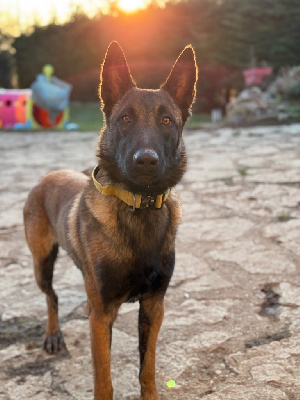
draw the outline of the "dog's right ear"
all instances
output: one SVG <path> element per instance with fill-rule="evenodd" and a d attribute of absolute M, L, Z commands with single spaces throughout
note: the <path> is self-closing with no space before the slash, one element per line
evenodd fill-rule
<path fill-rule="evenodd" d="M 99 96 L 102 103 L 102 109 L 106 116 L 110 115 L 113 107 L 119 99 L 121 99 L 127 91 L 136 86 L 131 76 L 123 51 L 117 42 L 112 42 L 109 46 L 106 53 L 104 61 L 102 65 L 100 77 Z"/>

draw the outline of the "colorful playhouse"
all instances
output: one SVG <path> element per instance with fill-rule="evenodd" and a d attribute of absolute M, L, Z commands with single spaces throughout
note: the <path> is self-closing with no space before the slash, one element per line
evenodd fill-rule
<path fill-rule="evenodd" d="M 31 96 L 31 90 L 12 90 L 0 89 L 0 128 L 4 128 L 13 129 L 16 123 L 25 124 L 26 122 L 27 106 L 29 99 Z"/>
<path fill-rule="evenodd" d="M 19 90 L 15 89 L 0 89 L 0 128 L 7 129 L 39 129 L 43 128 L 62 129 L 68 125 L 69 111 L 69 100 L 72 86 L 64 82 L 53 76 L 53 67 L 47 64 L 43 69 L 43 73 L 38 75 L 36 79 L 33 83 L 30 89 Z"/>

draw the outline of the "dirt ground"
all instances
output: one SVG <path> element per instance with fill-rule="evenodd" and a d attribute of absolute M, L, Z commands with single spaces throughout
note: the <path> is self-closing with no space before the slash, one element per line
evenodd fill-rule
<path fill-rule="evenodd" d="M 166 312 L 157 347 L 157 385 L 162 400 L 300 400 L 300 125 L 277 127 L 262 127 L 239 129 L 222 128 L 209 131 L 188 131 L 185 136 L 189 159 L 188 171 L 178 188 L 183 203 L 183 218 L 177 237 L 177 255 L 175 271 L 166 298 Z M 82 170 L 94 166 L 97 134 L 92 132 L 79 133 L 10 133 L 0 132 L 0 400 L 36 400 L 59 399 L 91 400 L 93 384 L 88 322 L 85 311 L 86 296 L 81 275 L 64 252 L 60 252 L 55 274 L 55 288 L 59 297 L 61 324 L 68 350 L 56 356 L 47 356 L 42 349 L 46 319 L 45 297 L 35 285 L 30 254 L 25 242 L 22 224 L 22 208 L 29 190 L 44 173 L 63 168 Z M 113 328 L 112 371 L 115 399 L 135 400 L 139 399 L 137 324 L 137 304 L 125 304 L 121 309 Z M 168 388 L 166 384 L 171 378 L 177 382 L 174 388 Z"/>

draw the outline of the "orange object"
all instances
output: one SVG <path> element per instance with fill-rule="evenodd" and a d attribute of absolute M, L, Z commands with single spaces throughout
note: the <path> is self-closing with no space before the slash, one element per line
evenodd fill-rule
<path fill-rule="evenodd" d="M 15 110 L 16 118 L 17 122 L 26 124 L 26 103 L 28 99 L 28 94 L 21 94 L 17 100 L 15 104 Z"/>
<path fill-rule="evenodd" d="M 54 127 L 58 125 L 61 121 L 63 117 L 63 112 L 59 113 L 55 118 L 53 122 L 51 121 L 49 112 L 39 107 L 34 103 L 33 104 L 32 114 L 35 120 L 40 126 L 45 127 Z"/>

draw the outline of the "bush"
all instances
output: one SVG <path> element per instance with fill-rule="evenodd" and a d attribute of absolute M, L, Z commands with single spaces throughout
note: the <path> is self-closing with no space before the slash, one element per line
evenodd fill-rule
<path fill-rule="evenodd" d="M 287 68 L 281 70 L 278 76 L 275 81 L 272 85 L 272 90 L 278 93 L 284 100 L 291 101 L 300 100 L 300 65 L 295 67 Z"/>

